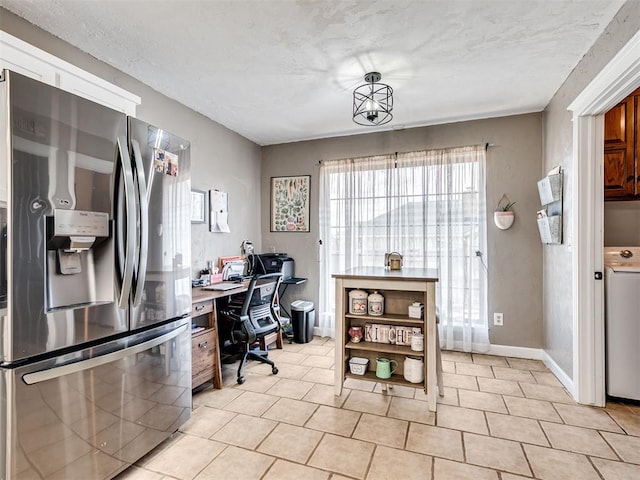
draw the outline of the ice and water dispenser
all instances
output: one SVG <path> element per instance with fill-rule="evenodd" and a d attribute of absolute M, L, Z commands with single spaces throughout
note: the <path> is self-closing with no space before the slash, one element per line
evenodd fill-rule
<path fill-rule="evenodd" d="M 114 301 L 113 287 L 114 283 L 113 239 L 109 214 L 105 212 L 55 209 L 52 216 L 47 218 L 47 266 L 46 270 L 47 310 L 66 308 L 76 305 L 90 305 Z"/>

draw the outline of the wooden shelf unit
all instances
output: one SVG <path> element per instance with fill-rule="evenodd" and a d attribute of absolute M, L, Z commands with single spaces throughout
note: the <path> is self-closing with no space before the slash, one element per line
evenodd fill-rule
<path fill-rule="evenodd" d="M 422 319 L 411 318 L 406 315 L 390 314 L 386 314 L 382 316 L 359 315 L 349 314 L 345 314 L 345 317 L 352 320 L 365 320 L 365 323 L 381 323 L 405 325 L 422 326 L 424 322 Z"/>
<path fill-rule="evenodd" d="M 397 345 L 393 344 L 388 344 L 373 342 L 368 342 L 362 341 L 358 343 L 354 343 L 349 340 L 344 347 L 348 350 L 358 350 L 367 352 L 386 353 L 398 355 L 408 355 L 420 357 L 425 357 L 425 351 L 417 351 L 411 350 L 410 346 Z"/>
<path fill-rule="evenodd" d="M 395 272 L 381 267 L 358 267 L 342 273 L 332 275 L 336 282 L 336 351 L 335 374 L 335 394 L 340 396 L 345 378 L 354 378 L 390 384 L 417 387 L 422 386 L 428 398 L 428 404 L 431 411 L 436 411 L 436 350 L 435 283 L 438 279 L 436 270 L 405 268 Z M 368 323 L 413 327 L 420 327 L 424 336 L 424 350 L 419 352 L 411 350 L 410 346 L 363 341 L 356 343 L 351 341 L 348 331 L 351 326 L 364 326 Z M 370 293 L 376 291 L 385 297 L 383 316 L 357 315 L 349 314 L 349 292 L 355 289 L 365 290 Z M 403 372 L 404 360 L 405 356 L 423 357 L 425 361 L 424 381 L 420 383 L 411 383 L 404 379 Z M 376 358 L 381 356 L 399 362 L 395 372 L 389 379 L 381 379 L 376 376 Z M 348 361 L 352 357 L 369 358 L 368 371 L 363 375 L 350 374 Z M 408 317 L 408 306 L 415 302 L 424 304 L 424 314 L 422 319 Z"/>

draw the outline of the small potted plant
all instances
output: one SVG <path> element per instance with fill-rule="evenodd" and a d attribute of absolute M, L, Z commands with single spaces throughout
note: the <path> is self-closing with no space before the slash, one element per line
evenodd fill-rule
<path fill-rule="evenodd" d="M 511 202 L 504 194 L 503 196 L 498 204 L 498 209 L 494 213 L 494 221 L 496 225 L 499 229 L 504 230 L 509 229 L 513 225 L 515 217 L 515 213 L 512 209 L 516 202 Z"/>

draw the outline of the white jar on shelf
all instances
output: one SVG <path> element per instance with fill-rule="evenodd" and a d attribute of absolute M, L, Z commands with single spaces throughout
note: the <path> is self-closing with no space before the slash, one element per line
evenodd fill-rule
<path fill-rule="evenodd" d="M 424 379 L 424 361 L 422 358 L 414 356 L 406 356 L 404 361 L 403 372 L 405 380 L 406 380 L 412 383 L 422 383 Z"/>
<path fill-rule="evenodd" d="M 418 302 L 415 302 L 411 305 L 409 305 L 408 310 L 408 316 L 411 318 L 421 319 L 423 314 L 423 310 L 424 308 L 422 303 Z"/>
<path fill-rule="evenodd" d="M 416 351 L 423 351 L 424 349 L 424 335 L 421 333 L 413 333 L 411 338 L 411 342 L 410 346 L 411 350 Z"/>
<path fill-rule="evenodd" d="M 367 312 L 367 292 L 358 289 L 354 289 L 349 292 L 349 313 L 356 315 L 365 315 Z"/>
<path fill-rule="evenodd" d="M 384 297 L 376 291 L 368 296 L 368 311 L 369 315 L 374 316 L 379 316 L 383 315 L 384 311 Z"/>

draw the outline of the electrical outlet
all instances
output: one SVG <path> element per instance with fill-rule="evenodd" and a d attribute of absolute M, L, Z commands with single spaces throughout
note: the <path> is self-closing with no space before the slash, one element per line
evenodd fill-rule
<path fill-rule="evenodd" d="M 493 322 L 494 326 L 503 326 L 503 313 L 494 313 L 494 320 Z"/>

